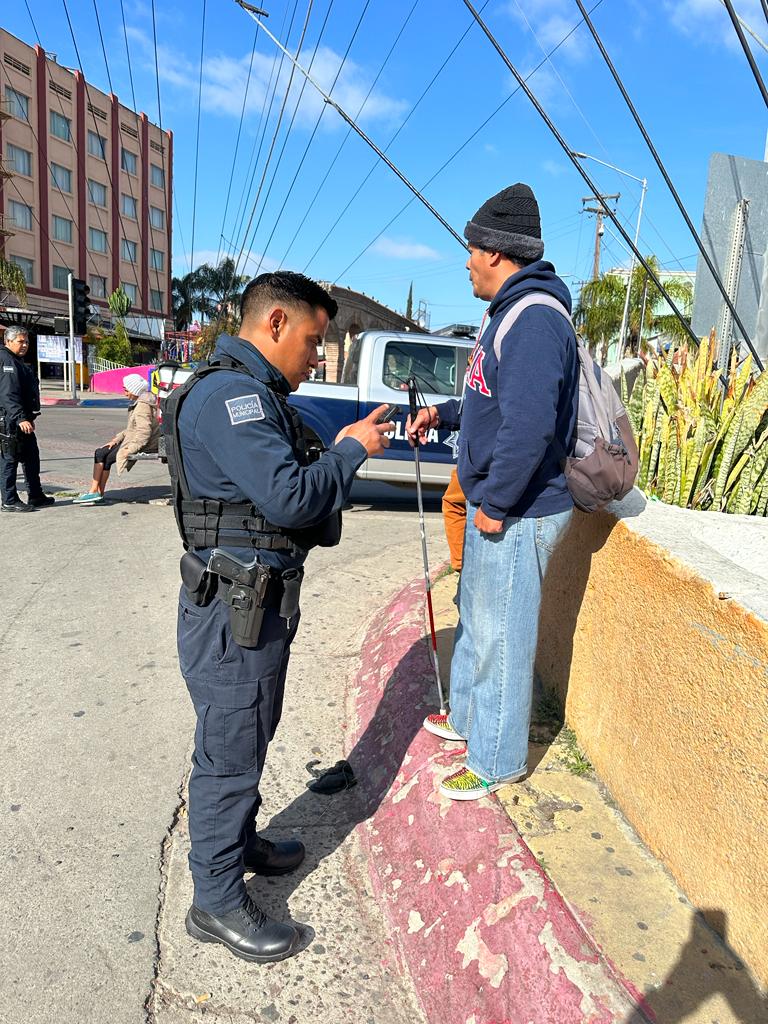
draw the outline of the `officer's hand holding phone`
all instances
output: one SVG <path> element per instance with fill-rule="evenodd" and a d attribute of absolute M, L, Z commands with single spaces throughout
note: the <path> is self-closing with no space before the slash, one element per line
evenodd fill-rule
<path fill-rule="evenodd" d="M 385 448 L 389 447 L 390 442 L 386 434 L 395 430 L 395 424 L 391 421 L 379 422 L 382 415 L 386 413 L 390 407 L 386 404 L 382 404 L 371 412 L 367 417 L 342 429 L 337 436 L 334 443 L 338 442 L 345 437 L 353 437 L 363 445 L 369 457 L 382 454 Z"/>

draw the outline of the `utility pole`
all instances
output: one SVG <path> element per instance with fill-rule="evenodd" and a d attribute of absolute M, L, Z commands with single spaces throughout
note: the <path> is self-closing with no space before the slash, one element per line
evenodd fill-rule
<path fill-rule="evenodd" d="M 594 214 L 596 218 L 596 225 L 594 251 L 592 280 L 598 280 L 600 275 L 600 254 L 602 237 L 604 233 L 603 217 L 607 208 L 604 201 L 609 200 L 619 201 L 620 194 L 599 194 L 582 198 L 582 204 L 595 202 L 601 205 L 596 207 L 590 206 L 583 206 L 583 212 Z"/>

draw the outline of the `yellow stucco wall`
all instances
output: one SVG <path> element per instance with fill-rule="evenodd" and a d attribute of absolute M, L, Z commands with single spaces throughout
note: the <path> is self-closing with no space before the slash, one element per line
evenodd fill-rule
<path fill-rule="evenodd" d="M 727 921 L 725 938 L 764 984 L 768 984 L 768 916 L 765 911 L 768 871 L 768 624 L 729 599 L 723 599 L 691 569 L 608 514 L 585 516 L 578 513 L 572 529 L 553 559 L 545 584 L 537 668 L 545 686 L 555 689 L 564 701 L 568 723 L 624 813 L 652 851 L 665 863 L 694 904 L 704 911 L 724 911 Z"/>

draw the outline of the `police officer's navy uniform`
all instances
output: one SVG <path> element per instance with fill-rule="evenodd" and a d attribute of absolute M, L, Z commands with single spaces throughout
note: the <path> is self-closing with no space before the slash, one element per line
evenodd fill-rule
<path fill-rule="evenodd" d="M 19 430 L 19 423 L 26 421 L 33 422 L 40 414 L 40 396 L 38 379 L 32 368 L 6 346 L 0 346 L 0 421 L 0 430 L 9 440 L 3 443 L 0 458 L 0 484 L 3 505 L 19 505 L 20 499 L 16 485 L 18 464 L 23 466 L 30 503 L 47 503 L 40 482 L 40 460 L 38 444 L 34 433 L 26 434 Z"/>
<path fill-rule="evenodd" d="M 194 383 L 178 411 L 178 440 L 190 498 L 225 502 L 224 514 L 212 531 L 185 529 L 188 545 L 207 563 L 213 544 L 248 562 L 255 552 L 260 562 L 271 567 L 275 583 L 272 600 L 268 600 L 256 647 L 241 646 L 233 641 L 228 607 L 219 595 L 206 605 L 197 605 L 184 585 L 180 592 L 177 633 L 180 666 L 197 713 L 193 767 L 189 785 L 190 867 L 194 882 L 194 908 L 218 916 L 242 906 L 246 897 L 243 873 L 255 840 L 255 818 L 260 804 L 259 783 L 269 743 L 280 720 L 290 646 L 298 627 L 298 611 L 288 620 L 280 614 L 280 577 L 301 568 L 308 552 L 303 546 L 285 541 L 284 532 L 310 527 L 340 512 L 367 452 L 355 438 L 345 438 L 308 466 L 294 413 L 284 402 L 291 390 L 283 375 L 248 342 L 225 335 L 219 338 L 213 360 L 235 360 L 241 370 L 220 368 Z M 276 550 L 264 548 L 255 531 L 253 518 L 225 515 L 234 506 L 248 504 L 284 536 Z"/>

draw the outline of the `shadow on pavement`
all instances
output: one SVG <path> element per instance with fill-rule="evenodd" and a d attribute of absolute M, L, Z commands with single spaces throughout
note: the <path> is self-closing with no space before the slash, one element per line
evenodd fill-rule
<path fill-rule="evenodd" d="M 429 651 L 426 639 L 419 639 L 403 656 L 389 678 L 371 721 L 348 756 L 358 781 L 356 787 L 331 796 L 323 796 L 307 790 L 271 819 L 269 826 L 263 833 L 268 838 L 277 839 L 297 835 L 303 839 L 307 848 L 306 859 L 296 873 L 280 878 L 262 879 L 254 876 L 248 883 L 252 898 L 267 911 L 282 921 L 290 917 L 288 902 L 294 892 L 325 858 L 337 850 L 357 825 L 371 817 L 385 798 L 399 772 L 406 753 L 426 714 L 436 709 Z"/>
<path fill-rule="evenodd" d="M 699 911 L 694 917 L 689 938 L 672 970 L 661 986 L 644 995 L 645 1005 L 659 1024 L 681 1024 L 710 998 L 718 994 L 726 1001 L 734 1017 L 742 1024 L 768 1024 L 768 999 L 760 990 L 729 946 L 727 940 L 727 914 L 722 910 L 709 908 Z M 626 1024 L 646 1024 L 648 1018 L 638 1010 Z"/>

